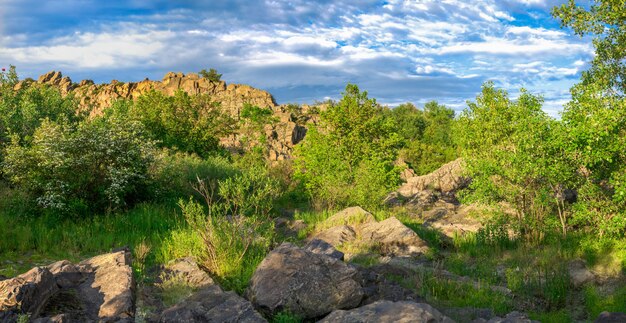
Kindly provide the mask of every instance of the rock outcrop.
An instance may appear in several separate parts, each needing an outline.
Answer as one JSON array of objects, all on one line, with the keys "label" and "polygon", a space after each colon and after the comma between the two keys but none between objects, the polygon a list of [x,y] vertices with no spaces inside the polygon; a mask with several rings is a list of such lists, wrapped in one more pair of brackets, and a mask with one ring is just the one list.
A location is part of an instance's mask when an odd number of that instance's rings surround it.
[{"label": "rock outcrop", "polygon": [[349,309],[358,306],[363,296],[363,289],[357,281],[357,271],[339,260],[325,255],[321,255],[295,246],[289,243],[283,243],[268,254],[255,271],[246,294],[248,299],[261,311],[267,314],[274,314],[285,310],[303,318],[315,318],[320,317],[336,309]]},{"label": "rock outcrop", "polygon": [[352,323],[356,322],[363,323],[386,322],[392,322],[407,323],[411,322],[446,323],[453,323],[453,321],[428,304],[402,301],[401,302],[379,301],[356,309],[347,311],[345,310],[336,310],[319,322],[323,323]]},{"label": "rock outcrop", "polygon": [[267,322],[254,308],[252,304],[232,291],[224,292],[218,285],[212,285],[201,289],[188,298],[165,310],[159,317],[159,322],[244,322],[248,323]]},{"label": "rock outcrop", "polygon": [[459,158],[440,167],[440,168],[429,174],[420,176],[409,177],[406,183],[396,191],[405,198],[409,198],[419,192],[427,190],[439,191],[444,193],[448,193],[456,191],[464,187],[469,184],[468,179],[462,176],[463,174],[463,160]]},{"label": "rock outcrop", "polygon": [[[154,90],[170,96],[180,90],[191,95],[209,95],[212,101],[218,103],[223,111],[238,119],[245,104],[271,109],[276,122],[266,125],[263,129],[263,135],[267,138],[268,158],[273,161],[281,160],[290,158],[293,146],[302,140],[306,134],[307,129],[306,124],[310,122],[317,122],[316,115],[311,107],[304,105],[297,111],[287,105],[277,105],[270,93],[247,85],[235,84],[227,84],[223,81],[213,82],[194,73],[185,74],[168,72],[161,81],[144,80],[139,82],[122,82],[115,80],[108,84],[96,84],[90,80],[84,80],[75,84],[70,78],[57,71],[52,71],[38,77],[37,84],[53,86],[59,89],[62,95],[72,94],[79,101],[79,110],[86,112],[93,116],[101,114],[103,110],[109,107],[117,99],[127,99],[134,100],[146,93]],[[240,140],[240,133],[232,136],[221,138],[220,143],[230,149],[243,149]],[[18,83],[16,89],[22,88],[33,82],[24,80]]]},{"label": "rock outcrop", "polygon": [[368,249],[372,249],[384,256],[419,256],[425,254],[429,248],[426,243],[412,230],[403,224],[396,217],[391,217],[383,221],[377,222],[375,218],[368,212],[359,207],[351,207],[335,214],[322,223],[323,226],[327,226],[336,225],[315,234],[312,238],[324,241],[329,244],[335,247],[339,247],[347,243],[351,243],[359,247],[364,250]]},{"label": "rock outcrop", "polygon": [[131,322],[134,315],[134,283],[132,270],[130,266],[130,253],[127,249],[87,259],[77,264],[73,264],[68,261],[61,261],[46,267],[36,267],[22,275],[0,282],[0,320],[5,321],[13,321],[21,314],[29,314],[32,320],[42,322],[89,321],[118,322]]}]

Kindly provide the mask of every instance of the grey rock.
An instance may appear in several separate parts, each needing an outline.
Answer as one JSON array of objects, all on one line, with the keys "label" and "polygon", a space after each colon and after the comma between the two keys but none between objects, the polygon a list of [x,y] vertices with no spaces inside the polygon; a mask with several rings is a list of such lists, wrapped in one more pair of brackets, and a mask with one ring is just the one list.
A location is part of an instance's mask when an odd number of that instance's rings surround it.
[{"label": "grey rock", "polygon": [[54,276],[55,280],[57,284],[60,288],[67,288],[74,287],[81,283],[85,278],[81,272],[79,267],[66,260],[62,260],[54,263],[48,266],[47,267]]},{"label": "grey rock", "polygon": [[175,277],[181,279],[189,285],[195,288],[200,288],[209,286],[215,284],[213,280],[206,272],[202,270],[192,258],[187,257],[174,260],[168,263],[162,271],[162,277],[159,279],[167,279]]},{"label": "grey rock", "polygon": [[438,323],[436,322],[453,323],[453,321],[428,304],[405,301],[398,302],[384,301],[379,301],[353,310],[336,310],[319,322],[322,323],[363,323],[386,322],[396,322],[400,323],[419,322]]},{"label": "grey rock", "polygon": [[299,248],[289,243],[283,243],[268,254],[255,271],[246,294],[248,299],[261,311],[268,314],[273,314],[285,310],[304,318],[315,318],[326,314],[336,309],[346,309],[358,306],[363,296],[363,291],[359,283],[355,279],[358,273],[355,269],[336,259]]},{"label": "grey rock", "polygon": [[55,294],[58,290],[53,274],[45,267],[35,267],[27,272],[11,279],[0,281],[0,319],[9,321],[16,319],[17,315],[28,313],[33,317],[37,317],[45,305],[48,299]]},{"label": "grey rock", "polygon": [[322,240],[318,239],[313,239],[307,243],[304,247],[304,249],[312,252],[318,254],[324,255],[343,261],[344,259],[344,253],[337,250],[330,244]]},{"label": "grey rock", "polygon": [[100,255],[81,262],[77,265],[86,277],[85,281],[79,285],[76,289],[83,303],[87,317],[90,320],[111,322],[129,320],[134,316],[134,301],[133,297],[134,281],[131,265],[130,252],[127,250]]},{"label": "grey rock", "polygon": [[231,291],[227,292],[222,291],[216,284],[208,287],[203,288],[191,296],[163,312],[159,318],[159,322],[247,322],[267,322],[260,314],[255,311],[251,303]]},{"label": "grey rock", "polygon": [[350,242],[355,240],[357,236],[355,231],[352,227],[345,225],[340,226],[332,227],[321,232],[315,235],[312,239],[317,239],[322,240],[336,247],[340,246],[345,243]]},{"label": "grey rock", "polygon": [[372,214],[366,211],[362,208],[358,206],[350,207],[336,213],[329,218],[324,222],[331,223],[335,225],[353,225],[357,224],[374,222],[376,221]]},{"label": "grey rock", "polygon": [[577,259],[579,260],[574,260],[568,263],[568,272],[572,285],[577,288],[582,286],[587,283],[594,282],[596,278],[595,274],[588,269],[587,268],[586,264],[583,260]]},{"label": "grey rock", "polygon": [[360,227],[361,239],[365,244],[378,245],[381,249],[381,254],[385,255],[402,256],[416,256],[424,254],[429,249],[426,242],[421,239],[414,231],[407,227],[394,217],[392,217],[383,221],[364,224]]}]

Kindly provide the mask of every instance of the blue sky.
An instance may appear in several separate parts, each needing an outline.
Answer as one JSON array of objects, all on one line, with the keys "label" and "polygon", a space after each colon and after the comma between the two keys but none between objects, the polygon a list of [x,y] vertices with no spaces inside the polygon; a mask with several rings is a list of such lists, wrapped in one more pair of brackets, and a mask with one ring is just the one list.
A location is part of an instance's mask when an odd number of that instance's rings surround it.
[{"label": "blue sky", "polygon": [[436,100],[458,110],[464,109],[466,100],[474,99],[484,81],[491,80],[515,96],[522,87],[545,97],[545,111],[555,116],[569,97],[569,88],[577,81],[594,54],[591,42],[561,28],[550,15],[550,9],[566,0],[389,0],[385,1],[355,0],[290,1],[274,0],[193,1],[189,0],[108,0],[0,0],[0,66],[16,65],[21,77],[35,77],[51,70],[60,70],[75,81],[86,78],[100,82],[160,79],[167,71],[196,72],[204,68],[216,68],[227,82],[248,84],[271,92],[279,103],[308,103],[329,98],[338,99],[347,82],[356,83],[381,103],[394,105],[408,101],[420,105],[430,100]]}]

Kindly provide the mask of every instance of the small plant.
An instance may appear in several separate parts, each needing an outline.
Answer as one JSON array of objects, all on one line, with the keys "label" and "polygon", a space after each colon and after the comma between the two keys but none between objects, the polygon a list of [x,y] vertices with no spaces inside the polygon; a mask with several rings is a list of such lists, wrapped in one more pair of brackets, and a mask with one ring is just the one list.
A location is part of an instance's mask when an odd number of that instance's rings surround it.
[{"label": "small plant", "polygon": [[147,255],[149,254],[151,250],[151,246],[144,240],[142,240],[134,249],[134,257],[136,260],[137,269],[140,275],[143,275],[145,271],[145,263]]},{"label": "small plant", "polygon": [[210,69],[208,72],[206,69],[202,69],[199,73],[202,77],[212,82],[217,82],[221,81],[222,74],[219,74],[216,69],[210,68]]},{"label": "small plant", "polygon": [[303,322],[303,318],[290,312],[286,311],[281,311],[273,316],[271,320],[272,323],[298,323]]}]

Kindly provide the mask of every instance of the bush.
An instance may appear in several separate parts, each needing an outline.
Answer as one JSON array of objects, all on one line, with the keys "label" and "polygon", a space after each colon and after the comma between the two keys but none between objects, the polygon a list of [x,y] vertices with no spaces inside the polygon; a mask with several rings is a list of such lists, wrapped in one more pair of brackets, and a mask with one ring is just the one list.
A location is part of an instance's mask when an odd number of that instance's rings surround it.
[{"label": "bush", "polygon": [[200,76],[212,82],[217,82],[221,81],[222,74],[217,73],[217,70],[216,70],[212,68],[208,71],[205,69],[203,69],[199,72]]},{"label": "bush", "polygon": [[257,265],[265,256],[274,238],[274,227],[269,215],[273,202],[279,195],[277,182],[267,177],[267,171],[263,168],[254,166],[239,174],[221,181],[199,180],[195,188],[205,199],[207,213],[202,206],[192,200],[179,202],[185,219],[190,227],[201,240],[203,244],[203,250],[198,257],[204,266],[220,279],[222,284],[225,288],[243,292]]},{"label": "bush", "polygon": [[179,89],[172,97],[154,90],[141,95],[136,101],[119,100],[111,108],[106,110],[108,114],[115,115],[141,122],[144,126],[149,137],[157,142],[160,146],[183,152],[194,153],[202,157],[225,153],[220,145],[220,138],[232,134],[236,128],[236,122],[230,115],[221,108],[219,103],[213,101],[210,95],[200,95],[192,96]]},{"label": "bush", "polygon": [[295,149],[296,159],[294,163],[297,179],[302,180],[309,194],[318,207],[338,208],[350,205],[360,205],[372,209],[378,207],[386,193],[396,187],[399,181],[399,169],[394,166],[400,141],[391,121],[383,115],[383,110],[374,99],[369,99],[366,92],[360,92],[357,86],[349,84],[340,102],[332,105],[321,115],[320,125],[309,130],[306,137]]},{"label": "bush", "polygon": [[139,123],[117,118],[100,118],[81,123],[75,128],[70,125],[45,120],[34,133],[32,143],[21,147],[18,137],[14,136],[11,144],[6,150],[6,158],[3,164],[3,170],[10,181],[34,196],[39,207],[68,214],[83,215],[93,212],[113,211],[131,204],[144,197],[149,166],[153,160],[154,144],[145,137],[144,129]]}]

